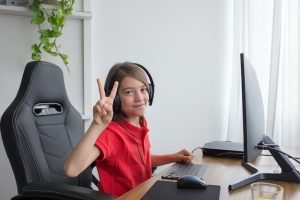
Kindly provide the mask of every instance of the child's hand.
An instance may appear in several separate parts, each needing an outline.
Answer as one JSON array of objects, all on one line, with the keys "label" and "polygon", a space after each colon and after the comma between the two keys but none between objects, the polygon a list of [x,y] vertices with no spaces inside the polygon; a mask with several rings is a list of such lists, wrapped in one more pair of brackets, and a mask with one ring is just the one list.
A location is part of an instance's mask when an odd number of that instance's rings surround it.
[{"label": "child's hand", "polygon": [[93,117],[94,115],[93,123],[97,125],[106,125],[110,123],[113,117],[113,103],[115,96],[117,92],[118,84],[118,82],[115,82],[111,91],[108,97],[107,97],[105,93],[104,88],[100,79],[97,79],[98,86],[100,98],[100,100],[94,105],[93,110]]},{"label": "child's hand", "polygon": [[185,149],[182,149],[182,150],[176,153],[178,157],[178,162],[183,162],[188,164],[192,164],[191,163],[193,159],[193,156],[190,152]]}]

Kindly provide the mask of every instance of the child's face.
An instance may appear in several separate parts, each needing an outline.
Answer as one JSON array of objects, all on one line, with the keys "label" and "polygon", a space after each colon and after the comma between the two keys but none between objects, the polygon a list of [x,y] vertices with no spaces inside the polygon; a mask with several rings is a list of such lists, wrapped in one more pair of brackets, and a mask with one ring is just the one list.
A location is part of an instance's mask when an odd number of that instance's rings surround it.
[{"label": "child's face", "polygon": [[121,81],[118,92],[120,98],[121,104],[121,109],[124,114],[129,118],[135,119],[139,119],[139,117],[143,116],[149,100],[149,96],[146,85],[140,81],[136,79],[130,77],[126,77]]}]

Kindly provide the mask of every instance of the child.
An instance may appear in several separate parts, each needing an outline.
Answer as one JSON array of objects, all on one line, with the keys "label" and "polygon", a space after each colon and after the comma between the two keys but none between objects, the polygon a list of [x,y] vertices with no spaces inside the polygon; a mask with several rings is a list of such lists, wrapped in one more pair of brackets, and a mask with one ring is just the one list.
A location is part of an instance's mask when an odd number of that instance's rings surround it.
[{"label": "child", "polygon": [[[149,140],[147,122],[144,116],[147,105],[152,103],[154,88],[150,74],[142,65],[126,62],[114,65],[110,70],[104,88],[99,78],[97,81],[100,95],[100,99],[93,108],[93,121],[84,136],[71,153],[65,165],[65,173],[69,176],[77,176],[93,162],[96,160],[96,166],[100,177],[99,190],[113,195],[117,197],[150,178],[152,174],[152,168],[161,165],[173,162],[182,162],[191,163],[192,159],[192,154],[184,149],[176,153],[167,155],[154,155],[150,154],[150,144]],[[148,84],[146,73],[151,81],[152,84]]]}]

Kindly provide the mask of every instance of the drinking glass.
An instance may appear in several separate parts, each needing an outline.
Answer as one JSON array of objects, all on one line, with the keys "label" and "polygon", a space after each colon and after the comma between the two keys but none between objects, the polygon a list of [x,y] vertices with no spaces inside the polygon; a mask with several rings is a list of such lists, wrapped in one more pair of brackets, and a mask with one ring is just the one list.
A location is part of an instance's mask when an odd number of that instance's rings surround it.
[{"label": "drinking glass", "polygon": [[251,184],[251,189],[252,199],[255,200],[283,200],[284,188],[279,185],[271,183],[265,182],[256,182]]}]

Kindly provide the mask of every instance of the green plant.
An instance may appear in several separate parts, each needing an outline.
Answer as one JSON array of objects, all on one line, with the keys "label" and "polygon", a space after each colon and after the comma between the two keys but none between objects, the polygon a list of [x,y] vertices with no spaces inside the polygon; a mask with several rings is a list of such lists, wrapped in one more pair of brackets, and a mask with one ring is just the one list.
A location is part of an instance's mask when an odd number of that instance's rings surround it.
[{"label": "green plant", "polygon": [[60,52],[60,46],[56,43],[58,38],[62,35],[62,31],[65,23],[65,17],[72,15],[73,7],[75,0],[57,0],[55,8],[50,9],[46,9],[43,5],[43,0],[33,0],[33,1],[29,8],[32,10],[33,14],[31,22],[32,24],[36,24],[38,26],[39,38],[39,42],[32,45],[31,49],[32,51],[32,60],[41,60],[41,55],[42,51],[43,51],[53,56],[59,56],[69,71],[68,62],[68,55]]}]

